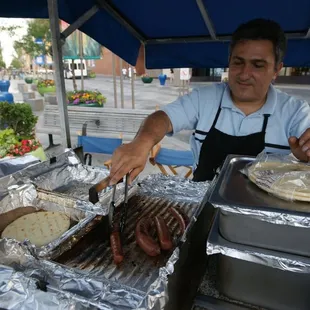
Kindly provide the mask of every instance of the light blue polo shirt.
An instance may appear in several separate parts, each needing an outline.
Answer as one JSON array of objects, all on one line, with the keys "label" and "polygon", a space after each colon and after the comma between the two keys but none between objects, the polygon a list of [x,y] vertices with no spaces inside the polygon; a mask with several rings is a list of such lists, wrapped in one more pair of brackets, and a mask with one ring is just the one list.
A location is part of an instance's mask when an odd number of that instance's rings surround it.
[{"label": "light blue polo shirt", "polygon": [[229,86],[225,83],[216,83],[209,86],[195,89],[189,94],[179,98],[174,102],[165,106],[162,109],[170,118],[173,128],[173,132],[168,135],[172,135],[182,130],[193,130],[193,134],[190,139],[190,143],[194,156],[195,161],[194,168],[196,168],[202,143],[210,130],[220,103],[222,109],[216,124],[215,128],[227,134],[235,136],[243,136],[262,131],[264,118],[263,114],[270,114],[266,131],[265,142],[265,151],[274,153],[289,154],[290,152],[288,141],[289,136],[295,136],[299,138],[302,133],[308,128],[310,128],[310,109],[309,105],[306,101],[295,98],[275,88],[271,85],[269,89],[266,102],[262,108],[254,113],[247,116],[239,109],[235,106],[231,98]]}]

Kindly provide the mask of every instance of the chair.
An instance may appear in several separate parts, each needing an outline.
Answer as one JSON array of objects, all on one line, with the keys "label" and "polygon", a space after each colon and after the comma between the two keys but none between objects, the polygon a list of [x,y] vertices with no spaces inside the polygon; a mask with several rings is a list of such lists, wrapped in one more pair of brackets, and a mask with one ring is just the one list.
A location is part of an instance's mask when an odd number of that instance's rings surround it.
[{"label": "chair", "polygon": [[[89,153],[96,153],[103,154],[112,155],[115,149],[122,145],[123,141],[122,135],[121,133],[119,138],[94,137],[86,135],[86,127],[84,123],[83,128],[82,135],[78,135],[78,143],[77,148],[82,147],[83,149],[84,156],[83,160],[84,164],[92,165],[92,155]],[[110,170],[111,160],[104,161],[104,165]],[[88,163],[86,162],[88,158]]]},{"label": "chair", "polygon": [[156,144],[151,151],[149,160],[151,164],[158,167],[164,175],[169,175],[167,171],[164,166],[168,167],[174,175],[178,175],[176,169],[182,167],[186,167],[189,171],[185,174],[185,178],[189,178],[192,173],[192,169],[194,162],[192,151],[176,150],[166,148],[162,148],[160,144]]}]

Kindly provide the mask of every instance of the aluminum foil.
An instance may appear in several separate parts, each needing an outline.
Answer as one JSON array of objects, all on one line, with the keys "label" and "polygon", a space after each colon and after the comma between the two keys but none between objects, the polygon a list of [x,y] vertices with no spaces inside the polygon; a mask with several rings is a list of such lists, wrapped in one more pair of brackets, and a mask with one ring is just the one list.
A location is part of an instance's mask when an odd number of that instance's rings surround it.
[{"label": "aluminum foil", "polygon": [[40,257],[54,257],[58,256],[65,251],[69,249],[80,240],[80,238],[96,224],[94,220],[96,215],[74,208],[69,208],[61,204],[61,200],[52,202],[40,199],[33,184],[25,184],[20,186],[15,185],[10,188],[9,193],[0,202],[0,215],[16,209],[18,208],[33,207],[37,210],[54,211],[60,212],[65,214],[71,219],[71,228],[68,230],[60,237],[46,245],[41,247],[37,247],[33,246],[36,254]]},{"label": "aluminum foil", "polygon": [[0,302],[2,309],[19,310],[39,310],[43,309],[58,310],[71,310],[98,309],[97,307],[93,307],[88,301],[80,301],[75,295],[49,288],[49,292],[45,292],[37,289],[38,280],[27,277],[21,272],[17,272],[12,268],[0,265]]},{"label": "aluminum foil", "polygon": [[302,273],[310,273],[310,261],[308,262],[293,260],[278,256],[268,255],[259,252],[257,247],[257,251],[242,251],[238,249],[230,247],[213,244],[207,241],[207,255],[219,254],[251,262],[279,269],[285,271],[295,272]]},{"label": "aluminum foil", "polygon": [[[19,243],[9,240],[0,240],[0,262],[13,268],[18,272],[22,272],[27,279],[41,279],[49,283],[48,290],[57,291],[56,297],[66,295],[71,302],[71,294],[86,305],[90,304],[101,309],[115,309],[163,310],[167,302],[168,277],[173,273],[175,264],[179,258],[179,248],[176,248],[164,267],[158,269],[158,276],[146,291],[137,290],[110,279],[108,280],[98,273],[82,271],[66,267],[57,263],[43,259],[39,259],[39,254],[29,242]],[[100,196],[100,203],[92,206],[85,200],[70,196],[67,191],[58,191],[60,183],[75,181],[80,177],[84,181],[96,183],[102,179],[102,174],[96,180],[98,168],[82,166],[74,154],[67,152],[57,157],[56,163],[45,162],[37,165],[31,169],[26,169],[14,175],[15,180],[27,183],[24,187],[29,189],[25,195],[16,195],[20,201],[28,201],[37,194],[36,198],[56,204],[61,200],[65,209],[70,209],[99,214],[107,214],[110,197],[109,189],[103,195],[104,205]],[[210,183],[197,183],[177,177],[154,175],[142,180],[139,185],[133,184],[129,191],[129,196],[136,191],[141,191],[142,195],[168,199],[176,202],[201,204]],[[120,188],[116,193],[120,193],[116,201],[121,201],[123,197],[122,184],[119,184]],[[40,187],[44,185],[44,189],[36,189],[28,183],[29,180]],[[32,309],[36,309],[36,296],[32,295]],[[20,186],[12,186],[9,190],[21,191]],[[197,207],[194,217],[200,208]],[[27,288],[27,293],[32,291]],[[50,295],[45,295],[48,300]],[[5,253],[2,256],[1,251]],[[51,180],[50,184],[47,179]]]},{"label": "aluminum foil", "polygon": [[[61,199],[65,206],[78,209],[98,215],[108,215],[111,191],[112,187],[109,187],[99,193],[99,202],[95,204],[89,203],[89,188],[105,178],[109,175],[109,171],[104,167],[96,167],[83,165],[73,151],[68,149],[66,152],[49,160],[24,169],[13,174],[4,179],[0,180],[0,200],[7,192],[9,187],[15,184],[33,184],[37,187],[39,197],[52,202]],[[116,199],[121,199],[124,195],[124,182],[117,185]],[[137,183],[135,182],[129,187],[129,191]]]},{"label": "aluminum foil", "polygon": [[[310,228],[310,222],[309,203],[299,201],[292,202],[276,198],[272,195],[264,192],[244,177],[240,177],[240,172],[247,175],[250,168],[254,166],[258,169],[263,169],[270,167],[270,163],[278,163],[277,169],[287,168],[292,169],[299,163],[292,155],[268,154],[263,152],[256,157],[258,158],[231,155],[227,157],[217,182],[214,187],[211,194],[210,201],[215,208],[219,208],[225,212],[234,214],[247,216],[259,220],[280,225],[287,225],[305,228]],[[310,166],[306,164],[302,164],[300,169],[305,169],[309,170]]]},{"label": "aluminum foil", "polygon": [[106,281],[102,279],[91,278],[86,274],[72,270],[57,264],[44,260],[39,260],[32,256],[26,245],[12,240],[0,240],[0,263],[9,267],[0,266],[0,304],[8,309],[29,309],[33,310],[50,309],[66,309],[70,310],[89,309],[120,310],[133,309],[137,309],[143,298],[141,292],[128,288],[124,288],[116,283]]},{"label": "aluminum foil", "polygon": [[[119,284],[118,283],[90,276],[84,272],[77,271],[46,260],[38,260],[32,255],[27,245],[11,240],[0,240],[0,263],[10,267],[0,266],[0,302],[4,293],[11,296],[7,302],[8,309],[44,309],[39,306],[48,305],[55,306],[55,309],[85,309],[80,307],[85,307],[92,306],[99,309],[120,310],[130,309],[143,310],[163,310],[167,300],[167,286],[168,276],[173,273],[175,264],[179,256],[179,248],[176,249],[165,266],[159,269],[159,277],[150,287],[147,293],[142,292]],[[46,284],[47,293],[43,294],[36,287],[39,281]],[[27,301],[28,308],[17,308]]]},{"label": "aluminum foil", "polygon": [[157,280],[151,285],[146,295],[141,303],[137,309],[138,310],[144,310],[148,309],[153,310],[163,310],[168,300],[168,276],[174,272],[174,265],[178,260],[180,251],[178,247],[177,247],[169,259],[165,267],[159,268],[159,276]]},{"label": "aluminum foil", "polygon": [[[82,196],[85,192],[80,193],[76,190],[83,190],[84,184],[95,184],[107,177],[109,173],[108,169],[101,167],[96,167],[83,165],[73,151],[69,151],[47,161],[37,164],[18,172],[12,175],[14,178],[25,183],[33,183],[39,188],[50,191],[67,191],[69,195]],[[83,188],[75,188],[79,185]],[[69,187],[72,183],[72,189]],[[88,190],[86,198],[88,198]]]},{"label": "aluminum foil", "polygon": [[139,184],[141,193],[151,197],[161,197],[169,200],[182,202],[195,203],[200,203],[203,199],[210,185],[210,181],[204,182],[195,182],[191,180],[177,176],[166,176],[162,174],[155,174],[145,177]]},{"label": "aluminum foil", "polygon": [[0,178],[4,177],[5,176],[16,172],[36,163],[40,162],[41,161],[37,158],[31,155],[24,155],[26,156],[15,157],[11,158],[7,157],[0,159]]},{"label": "aluminum foil", "polygon": [[234,214],[239,215],[244,215],[248,216],[257,220],[268,222],[273,224],[282,225],[288,225],[298,227],[306,228],[310,228],[310,216],[295,215],[287,213],[281,212],[273,212],[264,210],[260,210],[252,208],[247,208],[230,205],[231,206],[225,205],[221,205],[213,204],[214,207],[222,210],[225,212]]},{"label": "aluminum foil", "polygon": [[310,259],[304,257],[282,253],[270,250],[262,249],[255,247],[241,245],[234,243],[228,241],[222,238],[219,234],[218,222],[219,220],[217,215],[212,227],[206,246],[206,253],[209,255],[220,254],[231,257],[263,265],[270,267],[279,269],[285,271],[301,273],[310,273]]}]

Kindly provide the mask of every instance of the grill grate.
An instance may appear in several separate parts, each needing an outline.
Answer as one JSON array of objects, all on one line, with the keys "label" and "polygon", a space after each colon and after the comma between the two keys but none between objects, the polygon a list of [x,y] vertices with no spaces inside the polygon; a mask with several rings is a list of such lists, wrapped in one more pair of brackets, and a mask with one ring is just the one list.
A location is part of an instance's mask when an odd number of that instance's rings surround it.
[{"label": "grill grate", "polygon": [[[91,275],[102,277],[139,290],[146,292],[149,287],[158,277],[158,271],[160,267],[165,266],[173,251],[163,252],[157,257],[153,258],[146,255],[135,242],[135,227],[137,222],[140,218],[145,216],[150,217],[157,215],[161,215],[165,220],[170,230],[175,244],[177,243],[179,236],[179,227],[177,222],[167,210],[170,207],[179,207],[190,217],[194,214],[198,205],[194,204],[173,202],[160,198],[135,195],[129,199],[128,206],[128,214],[127,221],[123,237],[123,242],[124,262],[119,266],[114,265],[107,232],[106,234],[107,219],[105,220],[86,236],[72,249],[57,259],[58,262],[67,266],[87,271]],[[119,208],[116,208],[115,217],[115,222],[119,222]]]}]

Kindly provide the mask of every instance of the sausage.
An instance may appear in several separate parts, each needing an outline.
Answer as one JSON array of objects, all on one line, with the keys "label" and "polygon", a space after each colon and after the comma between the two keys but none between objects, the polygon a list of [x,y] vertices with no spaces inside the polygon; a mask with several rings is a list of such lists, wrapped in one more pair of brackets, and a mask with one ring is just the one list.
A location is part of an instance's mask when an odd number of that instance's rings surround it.
[{"label": "sausage", "polygon": [[177,221],[180,227],[180,231],[182,235],[183,235],[183,234],[185,230],[187,225],[184,218],[180,212],[175,208],[174,207],[170,207],[169,210],[172,215]]},{"label": "sausage", "polygon": [[185,227],[187,227],[190,221],[190,220],[188,216],[182,209],[178,208],[177,210],[183,218],[185,223]]},{"label": "sausage", "polygon": [[150,236],[148,232],[152,225],[152,221],[149,219],[143,218],[138,221],[135,231],[136,241],[137,243],[140,247],[147,255],[151,256],[155,256],[159,255],[161,251],[159,246],[157,242]]},{"label": "sausage", "polygon": [[113,231],[110,236],[110,240],[111,248],[112,251],[115,264],[120,264],[123,260],[124,258],[122,248],[119,231]]},{"label": "sausage", "polygon": [[171,235],[169,230],[163,218],[159,216],[155,216],[155,224],[157,232],[158,240],[159,238],[160,245],[163,250],[170,250],[173,246],[172,240],[171,239]]}]

